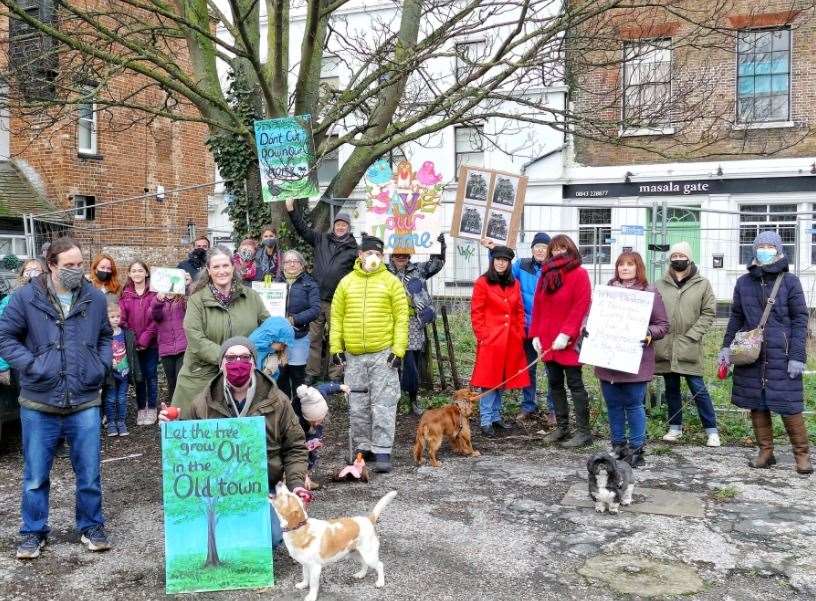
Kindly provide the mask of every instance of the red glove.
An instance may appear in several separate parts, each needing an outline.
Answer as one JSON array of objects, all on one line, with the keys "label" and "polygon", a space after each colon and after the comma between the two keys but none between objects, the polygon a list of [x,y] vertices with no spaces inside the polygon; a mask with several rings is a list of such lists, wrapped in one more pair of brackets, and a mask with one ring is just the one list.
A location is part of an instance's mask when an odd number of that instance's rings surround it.
[{"label": "red glove", "polygon": [[306,489],[302,487],[295,487],[292,492],[303,500],[304,504],[308,505],[312,500],[313,496],[311,492]]}]

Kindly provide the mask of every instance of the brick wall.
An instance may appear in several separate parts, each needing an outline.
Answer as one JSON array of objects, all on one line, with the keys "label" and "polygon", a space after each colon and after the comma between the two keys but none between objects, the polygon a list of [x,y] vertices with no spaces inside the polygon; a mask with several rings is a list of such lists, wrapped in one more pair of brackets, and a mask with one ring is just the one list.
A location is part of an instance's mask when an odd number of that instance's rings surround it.
[{"label": "brick wall", "polygon": [[[794,0],[726,0],[719,2],[691,1],[671,4],[690,18],[714,27],[715,31],[699,29],[686,20],[657,7],[620,11],[584,25],[571,42],[569,61],[571,70],[573,106],[579,115],[589,119],[591,125],[577,128],[596,139],[577,136],[575,143],[577,163],[590,166],[617,165],[678,161],[756,158],[761,156],[794,157],[816,155],[816,136],[811,135],[816,119],[816,20],[813,9],[798,10],[811,3]],[[791,29],[791,127],[772,129],[742,129],[736,126],[736,35],[739,30],[751,28],[770,28],[786,26]],[[672,88],[677,99],[673,135],[620,137],[623,44],[630,40],[646,39],[672,38]]]}]

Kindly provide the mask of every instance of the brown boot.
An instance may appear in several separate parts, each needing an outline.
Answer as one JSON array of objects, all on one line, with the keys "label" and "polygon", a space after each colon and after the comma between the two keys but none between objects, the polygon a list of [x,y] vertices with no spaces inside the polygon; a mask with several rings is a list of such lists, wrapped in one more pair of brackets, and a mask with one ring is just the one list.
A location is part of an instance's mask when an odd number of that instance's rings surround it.
[{"label": "brown boot", "polygon": [[749,466],[753,468],[768,468],[777,463],[773,451],[773,431],[771,415],[769,411],[750,410],[756,443],[759,448],[759,454],[753,459],[749,461]]},{"label": "brown boot", "polygon": [[808,475],[813,473],[813,468],[809,454],[809,446],[808,433],[803,414],[799,413],[794,415],[782,416],[784,424],[793,448],[793,452],[795,460],[795,468],[797,473]]}]

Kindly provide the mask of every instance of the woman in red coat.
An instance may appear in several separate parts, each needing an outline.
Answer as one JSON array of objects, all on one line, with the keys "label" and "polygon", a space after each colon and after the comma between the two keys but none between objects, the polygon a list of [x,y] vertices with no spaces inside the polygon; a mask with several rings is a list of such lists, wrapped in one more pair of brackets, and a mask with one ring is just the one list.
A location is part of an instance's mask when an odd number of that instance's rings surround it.
[{"label": "woman in red coat", "polygon": [[510,267],[515,252],[505,246],[497,246],[492,249],[489,269],[475,282],[471,306],[471,319],[476,341],[476,360],[470,383],[473,387],[480,387],[486,390],[498,388],[480,399],[480,422],[483,433],[490,437],[496,436],[495,428],[504,429],[510,427],[501,419],[502,389],[525,388],[529,383],[526,357],[523,349],[524,329],[524,310],[519,284],[513,277]]},{"label": "woman in red coat", "polygon": [[583,383],[581,367],[575,345],[579,337],[591,303],[591,287],[588,274],[581,266],[581,256],[574,242],[567,235],[557,235],[551,241],[549,247],[549,260],[543,264],[538,288],[534,297],[532,321],[529,334],[533,339],[533,345],[546,364],[549,382],[555,405],[557,427],[543,439],[551,444],[569,437],[569,408],[565,383],[569,388],[574,407],[577,430],[573,437],[561,445],[565,447],[578,447],[588,445],[592,440],[589,419],[589,398]]}]

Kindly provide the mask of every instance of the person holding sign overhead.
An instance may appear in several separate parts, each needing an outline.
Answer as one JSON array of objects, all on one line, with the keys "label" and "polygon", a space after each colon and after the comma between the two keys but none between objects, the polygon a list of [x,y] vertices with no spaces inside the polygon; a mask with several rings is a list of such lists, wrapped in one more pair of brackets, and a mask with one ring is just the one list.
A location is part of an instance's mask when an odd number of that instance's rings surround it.
[{"label": "person holding sign overhead", "polygon": [[224,248],[216,247],[210,253],[206,263],[206,269],[195,283],[188,300],[184,323],[188,344],[171,403],[180,409],[182,419],[189,418],[192,401],[218,373],[220,346],[224,341],[233,336],[247,336],[259,326],[269,315],[258,293],[243,285],[238,279],[231,261],[231,254]]},{"label": "person holding sign overhead", "polygon": [[582,373],[576,345],[591,304],[591,287],[588,274],[581,266],[582,258],[572,238],[562,234],[552,238],[548,248],[548,258],[542,266],[538,287],[534,296],[532,317],[529,333],[534,348],[546,365],[551,393],[555,404],[556,428],[544,437],[544,443],[555,443],[569,438],[569,408],[565,384],[569,388],[574,407],[577,430],[573,437],[563,442],[562,446],[570,448],[585,446],[593,442],[589,419],[589,398],[582,379]]},{"label": "person holding sign overhead", "polygon": [[[646,439],[646,418],[644,402],[647,384],[653,379],[655,368],[655,350],[652,342],[662,339],[669,332],[669,320],[660,294],[653,285],[648,284],[645,265],[640,254],[636,252],[623,252],[615,262],[615,276],[609,281],[608,286],[651,292],[654,296],[648,328],[641,343],[643,350],[639,371],[635,374],[598,367],[594,371],[601,384],[601,390],[607,406],[613,450],[613,455],[635,467],[642,466]],[[627,423],[629,428],[628,442],[626,432]],[[591,336],[592,332],[586,332],[585,336]]]}]

